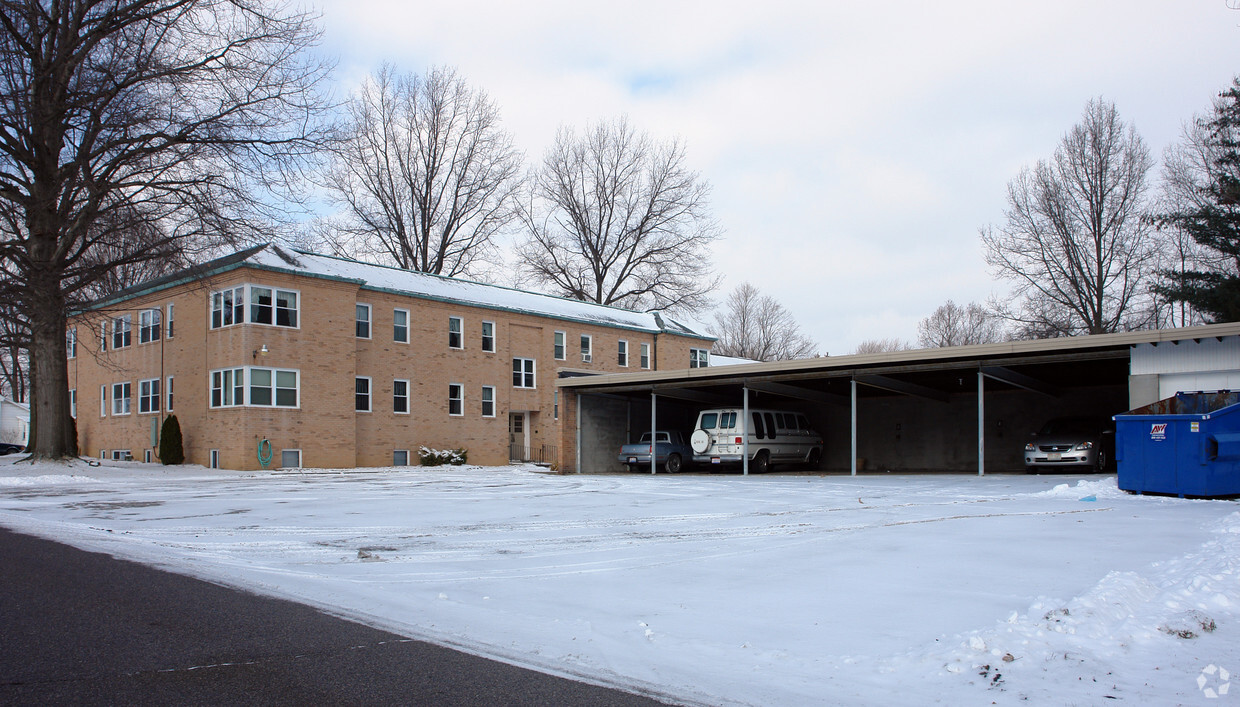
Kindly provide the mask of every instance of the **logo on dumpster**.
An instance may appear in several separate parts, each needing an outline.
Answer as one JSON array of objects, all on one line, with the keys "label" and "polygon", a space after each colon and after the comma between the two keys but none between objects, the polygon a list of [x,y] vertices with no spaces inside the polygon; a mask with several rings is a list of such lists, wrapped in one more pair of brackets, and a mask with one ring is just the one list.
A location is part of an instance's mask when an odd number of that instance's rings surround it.
[{"label": "logo on dumpster", "polygon": [[1153,423],[1151,426],[1150,436],[1152,440],[1165,440],[1166,434],[1167,423]]}]

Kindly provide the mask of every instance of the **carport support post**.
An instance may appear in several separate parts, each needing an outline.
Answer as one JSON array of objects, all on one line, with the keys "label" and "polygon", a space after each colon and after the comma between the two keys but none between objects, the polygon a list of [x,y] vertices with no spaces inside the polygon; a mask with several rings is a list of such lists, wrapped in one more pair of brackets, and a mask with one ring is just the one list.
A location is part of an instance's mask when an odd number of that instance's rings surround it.
[{"label": "carport support post", "polygon": [[743,475],[748,475],[749,467],[749,446],[748,441],[750,432],[749,427],[751,423],[749,411],[749,390],[747,386],[743,386],[743,408],[742,417],[743,423],[741,427],[745,433],[742,439]]},{"label": "carport support post", "polygon": [[652,388],[651,397],[651,432],[650,436],[651,474],[656,474],[656,459],[657,439],[656,428],[657,396]]},{"label": "carport support post", "polygon": [[984,371],[978,370],[977,396],[978,432],[978,472],[979,476],[984,475],[985,431],[984,399],[985,377]]},{"label": "carport support post", "polygon": [[857,383],[855,378],[851,378],[851,416],[850,425],[851,455],[849,464],[851,468],[850,473],[855,477],[857,470]]}]

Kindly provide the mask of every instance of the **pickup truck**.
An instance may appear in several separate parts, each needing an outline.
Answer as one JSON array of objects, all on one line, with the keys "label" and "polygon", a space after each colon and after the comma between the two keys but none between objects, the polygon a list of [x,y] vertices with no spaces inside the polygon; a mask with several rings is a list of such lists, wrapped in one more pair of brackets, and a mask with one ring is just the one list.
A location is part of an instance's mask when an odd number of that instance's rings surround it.
[{"label": "pickup truck", "polygon": [[[656,463],[672,474],[681,471],[688,460],[692,459],[693,452],[679,431],[656,431]],[[645,432],[637,443],[623,445],[618,458],[621,463],[628,465],[630,471],[639,472],[650,470],[651,432]]]}]

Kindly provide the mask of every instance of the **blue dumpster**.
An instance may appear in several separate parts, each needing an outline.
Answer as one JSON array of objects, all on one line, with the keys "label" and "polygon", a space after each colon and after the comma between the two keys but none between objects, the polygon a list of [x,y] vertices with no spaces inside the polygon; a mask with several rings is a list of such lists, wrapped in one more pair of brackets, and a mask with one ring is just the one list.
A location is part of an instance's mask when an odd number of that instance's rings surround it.
[{"label": "blue dumpster", "polygon": [[1240,495],[1240,393],[1225,391],[1178,393],[1173,397],[1114,416],[1116,423],[1116,453],[1118,485],[1121,489],[1142,493],[1174,494],[1179,496],[1212,497]]}]

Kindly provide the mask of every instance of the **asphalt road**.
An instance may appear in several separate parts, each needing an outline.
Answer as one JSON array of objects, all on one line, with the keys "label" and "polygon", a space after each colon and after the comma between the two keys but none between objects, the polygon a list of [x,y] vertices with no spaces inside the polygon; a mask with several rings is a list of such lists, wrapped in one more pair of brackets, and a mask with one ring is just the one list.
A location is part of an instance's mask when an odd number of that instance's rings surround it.
[{"label": "asphalt road", "polygon": [[96,704],[365,705],[657,705],[650,699],[539,673],[403,637],[331,616],[297,603],[264,597],[0,529],[0,705]]}]

